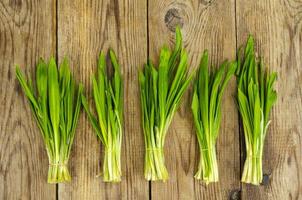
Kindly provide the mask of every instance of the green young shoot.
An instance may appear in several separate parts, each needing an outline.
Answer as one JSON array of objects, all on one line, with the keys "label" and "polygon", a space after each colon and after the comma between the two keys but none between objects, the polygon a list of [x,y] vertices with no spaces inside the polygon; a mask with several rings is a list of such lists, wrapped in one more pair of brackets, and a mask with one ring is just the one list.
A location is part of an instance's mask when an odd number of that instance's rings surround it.
[{"label": "green young shoot", "polygon": [[179,107],[181,98],[186,90],[193,76],[188,74],[187,53],[182,47],[182,40],[180,28],[176,27],[176,42],[174,50],[171,52],[166,46],[161,49],[158,68],[155,68],[150,60],[144,67],[143,70],[139,72],[139,80],[142,115],[142,124],[143,128],[146,152],[145,159],[145,166],[144,175],[147,180],[162,180],[164,181],[168,179],[168,173],[164,163],[164,156],[163,151],[164,143],[168,128],[176,111]]},{"label": "green young shoot", "polygon": [[208,52],[205,51],[201,59],[198,73],[194,83],[194,90],[192,102],[192,110],[200,152],[200,160],[198,170],[195,176],[196,179],[201,179],[207,183],[218,181],[218,169],[215,146],[220,127],[221,117],[221,101],[223,94],[228,82],[236,70],[236,63],[224,62],[220,67],[209,72],[208,67]]},{"label": "green young shoot", "polygon": [[37,66],[36,73],[36,85],[37,91],[34,90],[30,78],[28,81],[17,65],[16,70],[16,76],[28,100],[30,107],[39,127],[48,154],[49,160],[48,183],[54,183],[70,181],[71,177],[68,170],[67,165],[70,154],[71,148],[73,142],[81,105],[81,100],[82,86],[77,86],[71,74],[67,60],[65,59],[58,70],[55,60],[52,57],[48,63],[47,63],[40,59]]},{"label": "green young shoot", "polygon": [[258,185],[262,182],[262,161],[263,149],[265,138],[270,121],[269,120],[269,115],[273,105],[277,99],[277,94],[273,87],[274,82],[276,81],[277,76],[276,72],[270,73],[264,70],[263,62],[255,55],[254,48],[254,41],[252,36],[249,36],[246,46],[245,52],[239,51],[238,60],[237,81],[238,89],[237,100],[239,112],[240,112],[243,124],[247,155],[242,176],[242,182]]},{"label": "green young shoot", "polygon": [[93,76],[92,78],[93,84],[93,90],[94,102],[97,113],[97,117],[93,115],[89,108],[88,102],[83,94],[82,99],[83,106],[94,129],[97,136],[101,141],[104,146],[105,152],[103,167],[103,180],[106,182],[117,182],[121,181],[121,151],[122,135],[123,113],[123,83],[119,64],[118,64],[116,56],[113,50],[109,51],[110,60],[114,70],[111,79],[108,77],[107,73],[105,55],[101,53],[99,57],[97,77]]}]

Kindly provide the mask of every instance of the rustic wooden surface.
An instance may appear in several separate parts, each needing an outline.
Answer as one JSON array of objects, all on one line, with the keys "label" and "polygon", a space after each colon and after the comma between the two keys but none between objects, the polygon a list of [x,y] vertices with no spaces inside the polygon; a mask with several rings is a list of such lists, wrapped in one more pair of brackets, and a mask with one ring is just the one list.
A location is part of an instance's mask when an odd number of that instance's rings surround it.
[{"label": "rustic wooden surface", "polygon": [[[0,7],[0,158],[0,199],[157,199],[240,199],[271,200],[302,199],[302,86],[302,58],[302,0],[297,0],[188,0],[184,1],[162,0],[126,0],[122,1],[100,0],[42,0],[38,1],[20,0],[0,0]],[[279,78],[277,83],[278,99],[271,116],[272,121],[265,145],[264,164],[265,183],[258,187],[247,185],[240,182],[244,153],[241,141],[243,134],[239,127],[239,117],[233,100],[236,84],[233,78],[224,96],[223,107],[223,116],[217,150],[219,164],[220,182],[207,186],[199,181],[194,180],[193,176],[196,171],[199,155],[190,109],[190,90],[184,95],[182,106],[176,114],[168,134],[165,147],[166,163],[171,178],[165,183],[152,183],[145,181],[143,176],[144,148],[142,131],[140,125],[140,111],[138,94],[137,71],[149,57],[157,61],[159,49],[163,44],[173,45],[175,24],[181,24],[183,34],[184,44],[188,51],[191,68],[197,67],[202,52],[205,48],[209,49],[211,64],[216,65],[227,59],[235,59],[236,49],[243,44],[250,33],[255,36],[256,47],[270,69],[278,71]],[[102,171],[102,146],[97,140],[85,115],[81,114],[69,166],[73,178],[70,184],[51,185],[46,183],[48,162],[41,138],[28,106],[14,75],[15,64],[19,64],[28,74],[34,76],[35,64],[39,57],[56,57],[60,62],[65,55],[69,58],[75,77],[84,83],[86,95],[91,96],[91,84],[90,75],[95,72],[98,53],[102,50],[106,52],[109,46],[116,51],[121,64],[125,81],[125,119],[122,166],[123,174],[122,182],[118,184],[103,183],[101,178],[95,176]]]},{"label": "rustic wooden surface", "polygon": [[46,181],[48,169],[48,162],[43,142],[38,129],[32,118],[31,111],[15,77],[15,64],[20,64],[25,70],[28,75],[34,75],[35,64],[39,57],[52,55],[56,53],[56,39],[55,10],[55,1],[45,0],[31,2],[31,1],[22,2],[18,1],[1,0],[0,5],[0,111],[0,170],[0,199],[47,199],[51,200],[56,198],[56,186],[47,184]]}]

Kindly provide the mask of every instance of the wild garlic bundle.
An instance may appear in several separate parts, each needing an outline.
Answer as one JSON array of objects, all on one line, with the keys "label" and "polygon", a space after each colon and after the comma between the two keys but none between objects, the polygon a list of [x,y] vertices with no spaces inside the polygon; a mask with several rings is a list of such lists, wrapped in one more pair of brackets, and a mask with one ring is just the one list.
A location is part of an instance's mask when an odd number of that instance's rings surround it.
[{"label": "wild garlic bundle", "polygon": [[236,63],[225,62],[217,69],[208,70],[208,52],[205,51],[201,59],[198,73],[194,83],[194,90],[192,104],[191,109],[192,107],[193,116],[196,129],[196,133],[199,145],[200,155],[200,160],[198,170],[194,178],[204,180],[207,184],[211,182],[218,182],[218,168],[216,156],[216,150],[215,146],[220,127],[221,117],[221,102],[223,94],[228,82],[236,70]]},{"label": "wild garlic bundle", "polygon": [[40,129],[49,159],[48,183],[54,183],[70,181],[71,177],[67,167],[68,160],[70,155],[71,148],[74,138],[81,105],[81,100],[82,86],[77,86],[71,74],[67,60],[65,59],[58,70],[55,60],[52,57],[48,63],[47,63],[40,59],[36,71],[36,87],[37,91],[35,91],[30,78],[28,82],[18,66],[16,69],[16,75],[25,94],[29,102],[30,107]]},{"label": "wild garlic bundle", "polygon": [[123,113],[123,83],[120,68],[114,53],[111,49],[109,55],[114,70],[112,78],[108,77],[106,66],[105,55],[101,53],[99,57],[97,77],[98,78],[92,77],[93,83],[93,89],[94,101],[97,113],[97,117],[94,116],[90,110],[86,98],[82,94],[82,102],[97,136],[101,141],[105,149],[105,153],[103,167],[103,180],[106,182],[117,182],[121,181],[121,153],[122,135]]},{"label": "wild garlic bundle", "polygon": [[150,60],[145,66],[143,70],[139,72],[139,80],[142,115],[142,125],[143,127],[146,152],[145,157],[145,166],[144,175],[147,180],[161,180],[165,181],[168,177],[168,173],[164,163],[164,153],[163,151],[165,138],[172,119],[179,106],[181,98],[189,85],[192,75],[188,75],[187,55],[186,51],[182,48],[182,41],[180,29],[177,26],[176,31],[176,42],[174,50],[171,52],[166,46],[161,49],[158,68],[155,68]]},{"label": "wild garlic bundle", "polygon": [[246,160],[244,166],[242,177],[242,182],[258,185],[262,182],[262,161],[263,149],[265,138],[270,121],[269,116],[271,109],[277,98],[277,94],[273,87],[273,85],[277,77],[276,72],[270,73],[264,69],[262,60],[255,55],[254,48],[254,40],[250,35],[246,45],[245,52],[239,51],[238,62],[237,78],[238,92],[237,96],[238,106],[241,116],[243,124],[246,148]]}]

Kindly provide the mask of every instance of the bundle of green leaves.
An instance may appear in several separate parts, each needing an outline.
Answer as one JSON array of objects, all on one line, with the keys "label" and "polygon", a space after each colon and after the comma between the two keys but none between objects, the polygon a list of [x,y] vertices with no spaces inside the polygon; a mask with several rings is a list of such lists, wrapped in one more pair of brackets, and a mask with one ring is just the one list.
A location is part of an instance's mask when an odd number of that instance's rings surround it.
[{"label": "bundle of green leaves", "polygon": [[48,182],[51,183],[70,181],[71,177],[67,167],[68,160],[70,155],[71,148],[74,138],[81,105],[81,100],[82,86],[77,86],[71,74],[67,60],[65,59],[58,70],[55,60],[52,57],[48,63],[47,63],[40,59],[37,66],[36,75],[36,87],[37,91],[35,91],[31,79],[26,80],[24,75],[18,66],[16,68],[16,75],[25,94],[28,100],[30,107],[40,129],[46,148],[49,160]]},{"label": "bundle of green leaves", "polygon": [[201,59],[198,74],[194,83],[194,90],[192,104],[191,108],[192,108],[193,115],[200,152],[200,160],[198,170],[194,178],[204,180],[207,184],[211,182],[218,182],[218,169],[215,146],[220,127],[221,117],[221,102],[223,94],[228,82],[236,70],[236,63],[232,63],[225,61],[219,68],[213,69],[209,72],[208,67],[208,52],[205,51]]},{"label": "bundle of green leaves", "polygon": [[147,180],[161,180],[165,181],[168,177],[168,173],[164,163],[164,157],[163,150],[165,138],[170,124],[175,113],[179,107],[181,98],[186,90],[193,76],[188,74],[187,55],[186,51],[182,47],[182,39],[179,27],[176,27],[176,42],[174,50],[172,52],[165,46],[161,49],[158,68],[156,69],[150,60],[139,73],[140,96],[141,100],[142,120],[146,152],[145,159],[145,166],[144,175]]},{"label": "bundle of green leaves", "polygon": [[101,53],[99,57],[98,66],[97,78],[92,77],[93,83],[93,90],[94,102],[98,116],[96,118],[90,110],[88,103],[83,94],[82,96],[82,102],[91,123],[97,136],[101,141],[104,146],[105,152],[103,167],[103,180],[106,182],[117,182],[121,181],[121,153],[122,135],[123,113],[123,83],[119,64],[118,64],[116,56],[112,49],[109,52],[111,63],[114,69],[113,76],[109,77],[107,74],[105,55]]},{"label": "bundle of green leaves", "polygon": [[244,53],[240,49],[238,57],[237,83],[238,87],[237,101],[243,124],[246,149],[246,160],[244,166],[242,177],[242,182],[258,185],[262,182],[262,159],[264,142],[270,120],[269,119],[269,115],[273,105],[277,99],[277,94],[273,87],[273,85],[277,77],[275,72],[271,73],[264,69],[262,60],[255,55],[254,48],[254,41],[252,36],[249,36]]}]

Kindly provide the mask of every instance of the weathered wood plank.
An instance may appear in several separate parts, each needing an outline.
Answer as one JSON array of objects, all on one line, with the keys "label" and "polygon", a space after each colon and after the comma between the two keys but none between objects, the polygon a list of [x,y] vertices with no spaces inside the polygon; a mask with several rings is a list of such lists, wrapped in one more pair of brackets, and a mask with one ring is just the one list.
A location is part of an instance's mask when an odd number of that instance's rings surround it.
[{"label": "weathered wood plank", "polygon": [[[190,108],[191,100],[190,91],[183,99],[183,103],[179,111],[175,116],[166,139],[165,154],[167,167],[170,174],[170,179],[165,183],[152,183],[151,187],[152,199],[227,199],[233,191],[240,190],[240,174],[239,141],[238,116],[232,96],[235,92],[235,80],[233,79],[229,85],[223,101],[223,115],[220,133],[217,146],[217,152],[219,165],[220,179],[219,183],[211,184],[207,186],[200,181],[195,181],[193,177],[197,169],[199,154]],[[151,58],[157,60],[160,47],[165,43],[174,43],[174,28],[176,24],[182,25],[184,44],[188,51],[190,64],[193,69],[198,66],[200,57],[203,50],[208,48],[211,62],[214,65],[221,64],[225,58],[235,59],[236,42],[235,31],[235,1],[173,1],[155,0],[149,2],[149,50]]]},{"label": "weathered wood plank", "polygon": [[83,112],[81,117],[73,148],[71,162],[71,173],[74,180],[68,185],[59,185],[59,199],[147,199],[149,195],[148,192],[148,184],[143,178],[143,159],[144,151],[143,136],[139,125],[140,121],[140,114],[137,73],[138,67],[142,65],[145,61],[147,57],[147,29],[146,2],[137,0],[135,1],[112,1],[108,0],[96,1],[68,0],[70,1],[60,1],[58,7],[58,47],[59,57],[61,58],[65,55],[69,57],[77,78],[83,82],[86,89],[85,93],[91,97],[91,76],[96,70],[98,54],[102,50],[106,52],[110,46],[116,51],[121,65],[124,78],[125,100],[125,122],[122,150],[122,169],[123,175],[122,182],[118,184],[107,183],[103,183],[101,177],[94,177],[101,172],[102,168],[103,152],[101,152],[101,146],[94,134],[89,122]]},{"label": "weathered wood plank", "polygon": [[33,75],[35,71],[35,64],[39,57],[49,57],[55,53],[56,42],[55,27],[55,1],[48,0],[34,1],[12,1],[4,0],[0,2],[0,90],[0,108],[1,112],[0,125],[0,199],[55,199],[56,196],[55,185],[47,185],[48,159],[41,136],[31,112],[27,101],[15,77],[15,64],[21,65],[22,70],[29,74]]},{"label": "weathered wood plank", "polygon": [[264,199],[302,199],[302,175],[301,171],[302,167],[302,130],[301,117],[302,104],[301,100],[302,96],[301,80],[302,35],[302,1],[286,0],[250,1],[237,0],[237,24],[238,44],[244,44],[249,33],[253,34],[255,38],[257,51],[264,57],[264,61],[270,69],[278,72],[278,79],[276,87],[278,94],[277,104],[273,109],[271,116],[272,121],[266,138],[263,162],[263,171],[269,178],[266,185],[256,187],[244,184],[242,186],[242,193],[243,199],[255,199],[259,200]]}]

